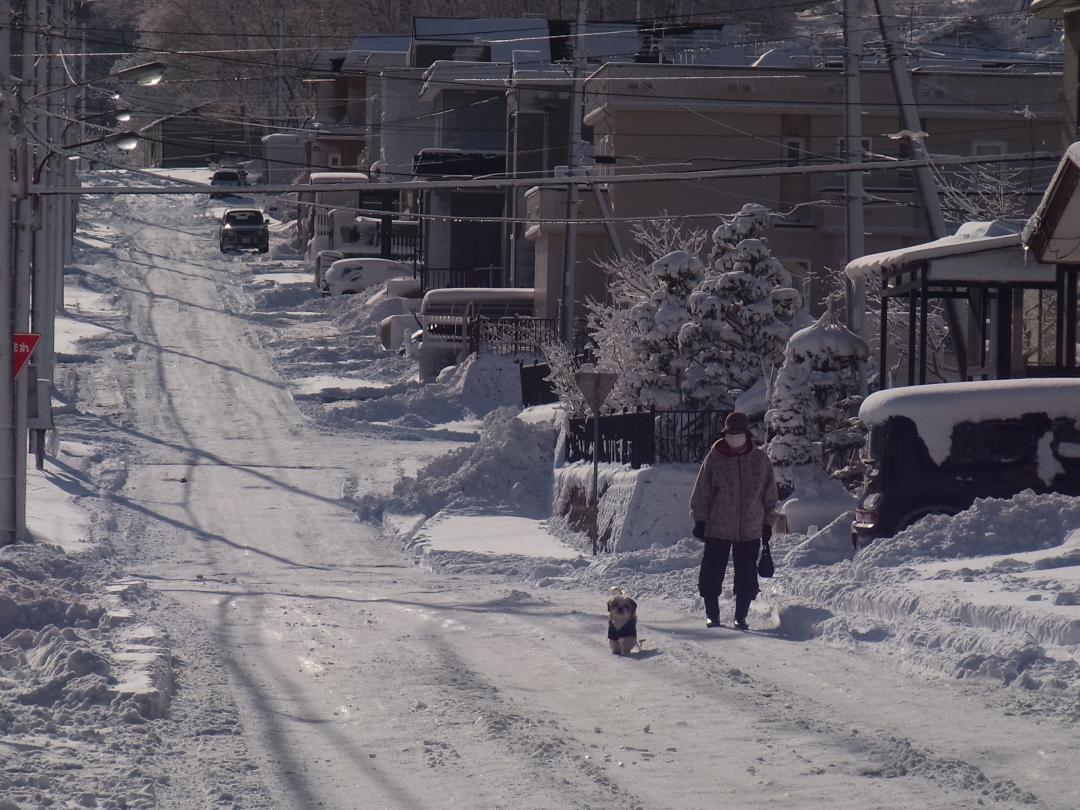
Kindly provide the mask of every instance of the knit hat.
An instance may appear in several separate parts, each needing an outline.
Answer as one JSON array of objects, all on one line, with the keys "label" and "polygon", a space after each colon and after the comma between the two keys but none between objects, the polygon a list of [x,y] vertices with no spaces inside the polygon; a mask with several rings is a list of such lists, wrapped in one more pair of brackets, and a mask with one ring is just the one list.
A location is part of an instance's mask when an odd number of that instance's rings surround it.
[{"label": "knit hat", "polygon": [[745,413],[737,411],[732,411],[726,418],[724,425],[724,433],[739,433],[750,434],[750,426],[748,418]]}]

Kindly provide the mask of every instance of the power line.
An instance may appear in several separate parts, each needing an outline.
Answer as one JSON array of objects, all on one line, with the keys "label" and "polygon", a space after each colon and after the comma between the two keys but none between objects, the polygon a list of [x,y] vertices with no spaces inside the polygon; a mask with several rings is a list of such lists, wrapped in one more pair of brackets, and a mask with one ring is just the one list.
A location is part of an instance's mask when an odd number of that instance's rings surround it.
[{"label": "power line", "polygon": [[[594,185],[664,182],[691,179],[711,179],[718,180],[747,177],[824,174],[854,171],[868,172],[922,167],[928,164],[922,160],[899,160],[854,163],[743,169],[698,170],[649,174],[577,175],[571,182]],[[525,187],[555,187],[567,185],[572,179],[564,177],[550,177],[539,181],[534,178],[510,178],[367,182],[328,184],[299,184],[269,185],[247,188],[249,194],[275,194],[294,191],[309,192],[458,189]],[[934,159],[936,166],[959,166],[973,164],[993,164],[1037,160],[1060,161],[1061,152],[1038,151],[987,156],[957,156]],[[192,193],[191,189],[178,190],[157,188],[153,189],[127,187],[121,192],[115,188],[35,186],[30,189],[31,193],[46,194],[153,194]],[[217,191],[215,187],[204,185],[197,190],[202,192]]]}]

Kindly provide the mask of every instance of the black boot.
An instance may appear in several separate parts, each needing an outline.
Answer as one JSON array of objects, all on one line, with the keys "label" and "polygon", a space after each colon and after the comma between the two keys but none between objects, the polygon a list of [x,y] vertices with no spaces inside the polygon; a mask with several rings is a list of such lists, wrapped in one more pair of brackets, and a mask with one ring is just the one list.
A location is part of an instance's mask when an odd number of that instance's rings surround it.
[{"label": "black boot", "polygon": [[736,595],[736,602],[734,624],[736,628],[744,630],[748,629],[748,625],[746,621],[746,617],[748,613],[752,599],[740,595]]},{"label": "black boot", "polygon": [[707,596],[703,597],[704,601],[707,620],[706,627],[716,627],[720,625],[719,618],[720,613],[719,602],[719,595]]}]

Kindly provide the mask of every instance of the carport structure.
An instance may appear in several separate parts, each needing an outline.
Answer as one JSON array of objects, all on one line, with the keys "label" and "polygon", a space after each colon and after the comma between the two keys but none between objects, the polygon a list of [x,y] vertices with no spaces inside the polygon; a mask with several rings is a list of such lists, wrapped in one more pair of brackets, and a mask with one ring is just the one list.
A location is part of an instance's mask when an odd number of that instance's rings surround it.
[{"label": "carport structure", "polygon": [[[965,223],[954,235],[923,244],[858,258],[847,265],[846,273],[851,279],[880,275],[879,344],[879,388],[888,388],[890,318],[906,318],[907,385],[927,383],[929,318],[936,303],[956,298],[967,305],[962,310],[962,336],[952,335],[950,353],[956,360],[958,381],[1050,376],[1077,376],[1076,338],[1077,314],[1077,265],[1041,263],[1025,246],[1021,236],[1024,220]],[[894,302],[906,301],[906,307],[890,306]]]}]

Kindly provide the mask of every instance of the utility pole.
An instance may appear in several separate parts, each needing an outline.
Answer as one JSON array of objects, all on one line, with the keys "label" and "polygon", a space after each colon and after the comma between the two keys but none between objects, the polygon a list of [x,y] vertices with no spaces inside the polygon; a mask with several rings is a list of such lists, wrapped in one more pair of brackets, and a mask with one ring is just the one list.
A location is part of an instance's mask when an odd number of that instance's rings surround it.
[{"label": "utility pole", "polygon": [[[26,133],[34,127],[31,109],[26,103],[33,92],[38,38],[37,29],[38,0],[24,0],[23,7],[19,101],[20,112],[18,146],[16,210],[13,224],[16,229],[16,242],[14,260],[15,299],[14,322],[15,332],[25,333],[30,331],[31,277],[33,242],[33,207],[29,189],[35,165],[33,143]],[[31,365],[15,379],[16,503],[16,526],[21,535],[26,524],[27,414],[31,391],[36,397],[36,363]]]},{"label": "utility pole", "polygon": [[[53,376],[55,336],[55,247],[54,242],[56,201],[48,198],[56,195],[35,195],[33,221],[31,329],[42,337],[35,355],[36,385],[30,395],[36,406],[29,425],[33,435],[37,469],[43,468],[45,433],[51,426],[51,393]],[[43,33],[39,36],[33,83],[34,95],[42,96],[38,103],[44,108],[35,111],[33,124],[37,143],[41,146],[43,165],[39,181],[45,185],[53,184],[53,172],[48,155],[55,136],[55,94],[44,95],[55,88],[52,27],[54,0],[39,0],[36,4],[36,25]],[[36,150],[32,154],[31,163],[35,174],[38,161]]]},{"label": "utility pole", "polygon": [[17,438],[16,401],[17,389],[13,373],[14,327],[14,276],[11,259],[11,139],[13,122],[10,67],[11,63],[11,0],[0,0],[0,113],[0,324],[0,438],[0,545],[7,545],[18,540],[22,530],[17,521],[18,488],[16,454],[21,452]]},{"label": "utility pole", "polygon": [[[894,89],[900,109],[902,128],[907,130],[906,140],[910,145],[912,156],[922,160],[923,164],[915,168],[917,187],[922,200],[929,230],[933,240],[946,236],[946,228],[937,189],[929,163],[929,156],[922,136],[915,135],[922,129],[916,104],[911,76],[901,57],[898,28],[891,0],[874,0],[880,29],[893,81]],[[946,313],[957,359],[961,379],[967,379],[967,354],[965,327],[966,319],[962,318],[957,300],[949,297],[946,301]]]},{"label": "utility pole", "polygon": [[[861,116],[862,112],[860,68],[863,45],[862,24],[863,26],[862,0],[844,0],[845,56],[844,60],[845,82],[845,162],[850,163],[863,163]],[[846,263],[864,255],[864,200],[863,177],[862,172],[850,172],[845,175],[846,219]],[[866,287],[864,278],[860,278],[850,283],[847,319],[849,329],[865,340]]]},{"label": "utility pole", "polygon": [[566,222],[564,240],[564,255],[562,327],[563,341],[573,350],[575,344],[577,279],[576,274],[577,252],[577,220],[579,203],[578,184],[573,180],[580,165],[584,67],[585,61],[584,31],[586,22],[587,0],[577,0],[577,9],[574,46],[573,86],[570,107],[570,129],[568,149],[568,177],[570,181],[567,185]]}]

